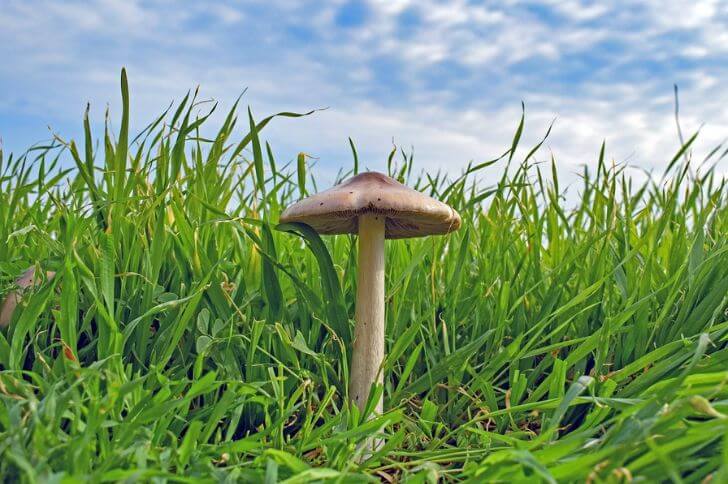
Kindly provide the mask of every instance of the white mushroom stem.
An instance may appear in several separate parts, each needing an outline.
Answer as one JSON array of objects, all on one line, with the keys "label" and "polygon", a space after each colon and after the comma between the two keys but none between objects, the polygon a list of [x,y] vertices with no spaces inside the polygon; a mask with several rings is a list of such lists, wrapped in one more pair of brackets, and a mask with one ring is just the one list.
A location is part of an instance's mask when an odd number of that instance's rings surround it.
[{"label": "white mushroom stem", "polygon": [[[383,376],[380,367],[384,358],[385,307],[384,303],[385,261],[384,255],[385,233],[385,217],[377,214],[363,214],[358,219],[359,235],[358,276],[355,318],[356,322],[354,336],[350,384],[350,397],[361,411],[366,405],[372,385],[376,383],[383,384]],[[383,402],[381,396],[374,409],[377,414],[382,414]]]}]

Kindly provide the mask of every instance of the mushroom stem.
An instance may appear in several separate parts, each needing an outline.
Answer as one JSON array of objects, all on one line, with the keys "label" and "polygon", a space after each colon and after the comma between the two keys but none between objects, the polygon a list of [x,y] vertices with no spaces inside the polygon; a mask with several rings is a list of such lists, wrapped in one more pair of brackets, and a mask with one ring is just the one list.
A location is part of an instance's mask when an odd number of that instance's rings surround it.
[{"label": "mushroom stem", "polygon": [[[373,382],[383,384],[383,376],[380,367],[384,358],[384,326],[385,322],[384,301],[385,262],[384,255],[385,229],[385,217],[380,214],[362,214],[358,219],[359,235],[358,276],[355,317],[356,321],[353,348],[350,384],[350,397],[361,411],[365,408]],[[381,396],[375,407],[376,414],[382,414],[383,402]]]}]

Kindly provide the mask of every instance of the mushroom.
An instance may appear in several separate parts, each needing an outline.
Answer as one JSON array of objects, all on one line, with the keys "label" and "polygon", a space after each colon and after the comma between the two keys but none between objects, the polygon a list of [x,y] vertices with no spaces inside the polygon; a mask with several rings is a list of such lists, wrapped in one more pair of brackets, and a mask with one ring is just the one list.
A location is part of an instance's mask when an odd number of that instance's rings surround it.
[{"label": "mushroom", "polygon": [[[21,299],[23,291],[28,288],[39,284],[43,281],[40,276],[36,276],[35,271],[35,266],[32,266],[23,273],[16,281],[16,284],[20,289],[10,292],[0,308],[0,327],[7,327],[11,321],[14,312]],[[52,271],[47,271],[46,276],[47,280],[52,280],[56,273]]]},{"label": "mushroom", "polygon": [[[310,226],[320,234],[359,234],[358,270],[354,336],[349,391],[350,397],[359,409],[364,410],[373,383],[384,384],[380,367],[384,359],[385,307],[385,268],[384,239],[408,238],[447,233],[459,229],[461,222],[459,214],[449,206],[412,189],[385,175],[375,172],[366,172],[353,177],[338,185],[302,200],[288,207],[280,216],[280,223],[301,222]],[[375,413],[382,414],[383,402],[381,396],[375,407]]]}]

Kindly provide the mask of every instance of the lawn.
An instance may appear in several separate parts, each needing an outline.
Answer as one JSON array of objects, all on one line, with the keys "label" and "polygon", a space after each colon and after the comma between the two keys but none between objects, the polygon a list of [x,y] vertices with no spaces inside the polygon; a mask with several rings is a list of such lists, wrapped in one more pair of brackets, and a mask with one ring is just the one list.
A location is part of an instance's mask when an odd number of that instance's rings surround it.
[{"label": "lawn", "polygon": [[[131,131],[129,90],[122,72],[122,111],[118,130],[92,134],[86,118],[84,140],[57,139],[21,155],[0,155],[0,300],[16,288],[13,281],[30,266],[57,274],[26,292],[9,325],[0,335],[0,473],[6,481],[33,482],[202,482],[450,482],[728,482],[728,214],[725,182],[713,164],[726,152],[716,148],[706,160],[693,157],[691,136],[676,154],[667,148],[662,170],[638,182],[609,158],[608,146],[584,158],[595,160],[566,191],[546,148],[519,145],[523,119],[498,160],[471,163],[460,175],[421,172],[408,152],[393,150],[387,164],[390,176],[459,210],[462,228],[447,236],[388,241],[386,248],[386,343],[384,413],[365,415],[349,405],[347,395],[357,273],[357,238],[346,235],[320,237],[303,226],[276,227],[283,208],[328,186],[317,186],[306,155],[282,161],[262,138],[267,123],[305,115],[288,113],[257,119],[236,103],[215,131],[192,93],[141,131]],[[365,169],[352,144],[352,157],[340,180]],[[376,436],[384,445],[370,455],[362,443]]]}]

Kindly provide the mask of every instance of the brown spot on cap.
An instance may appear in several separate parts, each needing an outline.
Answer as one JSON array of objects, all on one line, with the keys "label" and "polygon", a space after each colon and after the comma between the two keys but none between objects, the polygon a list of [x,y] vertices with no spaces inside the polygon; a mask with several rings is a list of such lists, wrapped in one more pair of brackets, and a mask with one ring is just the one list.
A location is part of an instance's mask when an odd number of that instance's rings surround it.
[{"label": "brown spot on cap", "polygon": [[424,194],[414,190],[385,175],[375,172],[366,172],[353,177],[336,186],[302,200],[290,206],[281,214],[280,223],[299,222],[308,224],[321,234],[341,234],[358,232],[358,216],[367,213],[381,214],[386,217],[385,228],[385,237],[389,239],[408,238],[447,233],[459,229],[461,222],[459,214],[449,206]]}]

